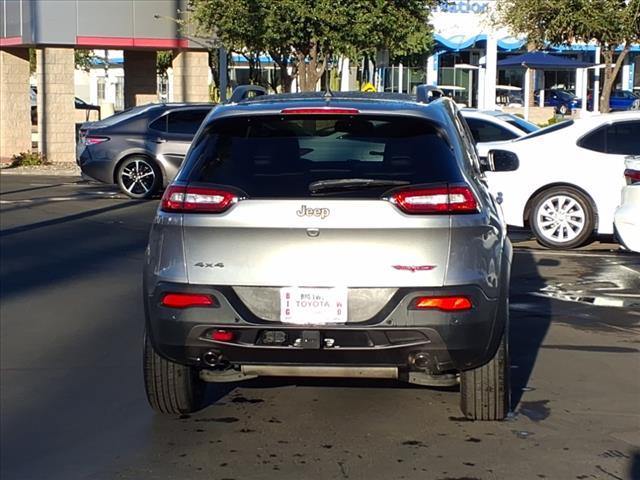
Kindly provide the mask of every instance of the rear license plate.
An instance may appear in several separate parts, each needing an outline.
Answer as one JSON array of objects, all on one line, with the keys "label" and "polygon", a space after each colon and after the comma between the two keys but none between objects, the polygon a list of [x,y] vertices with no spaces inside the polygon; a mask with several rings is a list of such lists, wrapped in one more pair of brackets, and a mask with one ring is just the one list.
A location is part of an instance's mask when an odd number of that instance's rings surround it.
[{"label": "rear license plate", "polygon": [[284,323],[307,325],[320,325],[342,323],[347,323],[347,288],[317,288],[295,287],[285,287],[280,289],[281,309],[280,319]]}]

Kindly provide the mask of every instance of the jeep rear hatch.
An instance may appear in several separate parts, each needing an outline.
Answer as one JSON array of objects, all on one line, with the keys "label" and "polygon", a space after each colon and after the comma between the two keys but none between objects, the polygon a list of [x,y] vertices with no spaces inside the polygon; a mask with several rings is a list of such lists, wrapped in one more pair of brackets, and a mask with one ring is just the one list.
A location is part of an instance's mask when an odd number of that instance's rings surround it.
[{"label": "jeep rear hatch", "polygon": [[360,114],[306,113],[230,118],[215,122],[196,140],[185,170],[178,183],[167,190],[163,202],[163,210],[184,213],[183,223],[186,261],[190,283],[244,286],[341,286],[362,287],[405,286],[441,286],[444,281],[449,253],[450,215],[477,212],[474,194],[465,184],[454,154],[444,135],[436,125],[425,120],[400,116],[372,116]]}]

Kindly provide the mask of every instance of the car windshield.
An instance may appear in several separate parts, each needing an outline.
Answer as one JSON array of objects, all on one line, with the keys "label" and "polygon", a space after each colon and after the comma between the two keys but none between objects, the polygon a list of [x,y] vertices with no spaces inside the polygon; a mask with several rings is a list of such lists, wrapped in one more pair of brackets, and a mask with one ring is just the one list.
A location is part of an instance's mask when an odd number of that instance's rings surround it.
[{"label": "car windshield", "polygon": [[566,120],[568,121],[563,121],[544,128],[538,130],[525,136],[519,138],[513,141],[520,141],[548,134],[568,127],[574,124],[574,120]]},{"label": "car windshield", "polygon": [[572,100],[576,97],[571,93],[566,91],[561,90],[557,90],[555,91],[554,91],[560,99],[568,101]]},{"label": "car windshield", "polygon": [[128,120],[157,106],[158,105],[152,104],[147,105],[134,107],[124,110],[113,115],[105,119],[94,123],[99,125],[101,127],[105,127],[114,125],[120,122]]},{"label": "car windshield", "polygon": [[513,115],[505,115],[505,117],[499,117],[504,120],[508,123],[514,126],[520,130],[528,134],[540,130],[540,127],[517,116]]},{"label": "car windshield", "polygon": [[413,118],[394,116],[328,116],[287,116],[270,116],[223,119],[212,124],[197,140],[187,162],[191,167],[182,181],[235,186],[251,197],[305,197],[317,195],[339,195],[353,197],[379,196],[384,191],[403,185],[460,181],[460,171],[453,152],[443,134],[433,123]]}]

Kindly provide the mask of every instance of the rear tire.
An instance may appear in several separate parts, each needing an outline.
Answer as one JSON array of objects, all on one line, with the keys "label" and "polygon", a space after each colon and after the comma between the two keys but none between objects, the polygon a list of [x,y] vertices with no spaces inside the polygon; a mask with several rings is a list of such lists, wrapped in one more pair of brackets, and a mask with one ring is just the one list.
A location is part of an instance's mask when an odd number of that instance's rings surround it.
[{"label": "rear tire", "polygon": [[204,404],[205,388],[205,382],[200,379],[198,371],[194,368],[182,365],[166,360],[157,354],[145,333],[143,360],[143,370],[146,394],[150,405],[156,412],[166,414],[183,414],[192,413],[202,408]]},{"label": "rear tire", "polygon": [[460,389],[461,397],[460,409],[466,418],[473,420],[490,421],[503,420],[509,411],[510,391],[510,375],[507,334],[505,329],[494,357],[486,364],[475,369],[462,372],[460,378],[461,385]]}]

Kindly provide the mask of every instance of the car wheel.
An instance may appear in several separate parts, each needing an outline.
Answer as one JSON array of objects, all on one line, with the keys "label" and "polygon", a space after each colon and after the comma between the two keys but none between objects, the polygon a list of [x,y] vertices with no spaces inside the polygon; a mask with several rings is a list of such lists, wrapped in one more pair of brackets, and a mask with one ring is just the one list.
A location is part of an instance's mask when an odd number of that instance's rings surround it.
[{"label": "car wheel", "polygon": [[461,411],[466,418],[473,420],[490,421],[502,420],[508,415],[510,398],[510,373],[508,349],[508,331],[506,327],[494,356],[487,364],[474,369],[462,372],[460,377]]},{"label": "car wheel", "polygon": [[160,170],[155,162],[145,157],[139,156],[134,156],[126,159],[121,163],[117,171],[117,182],[122,192],[131,198],[138,199],[144,199],[152,197],[160,187],[162,183],[162,175]]},{"label": "car wheel", "polygon": [[590,202],[582,193],[575,189],[568,187],[557,187],[544,191],[533,200],[529,221],[531,227],[536,238],[539,243],[549,248],[566,249],[576,248],[586,243],[593,233],[595,225],[595,214]]},{"label": "car wheel", "polygon": [[172,414],[185,414],[197,411],[204,405],[205,387],[205,382],[199,378],[199,372],[195,368],[174,363],[163,358],[157,354],[145,333],[143,360],[143,372],[147,399],[152,408],[159,413]]},{"label": "car wheel", "polygon": [[561,115],[565,115],[568,113],[568,109],[567,105],[563,104],[558,107],[558,111]]}]

